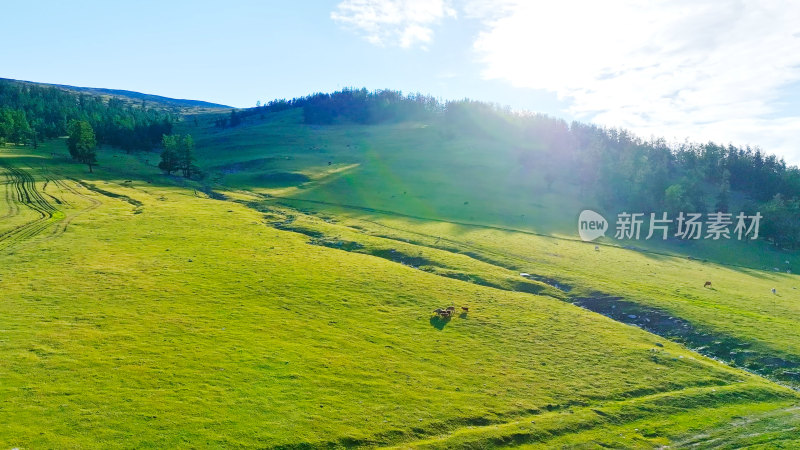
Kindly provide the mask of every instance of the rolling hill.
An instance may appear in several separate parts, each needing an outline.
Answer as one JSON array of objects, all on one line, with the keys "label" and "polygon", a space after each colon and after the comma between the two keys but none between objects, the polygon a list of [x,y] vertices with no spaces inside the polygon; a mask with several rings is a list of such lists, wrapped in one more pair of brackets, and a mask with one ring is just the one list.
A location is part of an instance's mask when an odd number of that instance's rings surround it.
[{"label": "rolling hill", "polygon": [[115,98],[125,100],[129,102],[149,102],[165,108],[174,108],[192,110],[211,110],[230,109],[230,106],[197,100],[183,99],[178,99],[126,90],[72,86],[68,85],[43,83],[34,82],[4,78],[0,78],[0,82],[5,82],[22,85],[28,85],[50,87],[55,87],[70,92],[86,94],[106,98]]},{"label": "rolling hill", "polygon": [[[797,253],[777,250],[765,242],[711,241],[638,241],[635,247],[603,237],[603,252],[594,252],[594,245],[579,241],[575,229],[577,212],[597,204],[564,179],[548,189],[543,179],[519,163],[518,147],[499,136],[448,138],[433,124],[407,122],[387,125],[342,125],[320,126],[304,124],[299,110],[278,113],[249,125],[221,130],[210,125],[188,128],[197,138],[199,153],[218,188],[245,191],[249,203],[268,208],[278,205],[331,215],[346,226],[322,231],[319,224],[305,228],[308,235],[322,234],[330,239],[348,236],[347,240],[362,246],[371,234],[419,244],[504,268],[513,280],[522,272],[561,288],[562,296],[582,306],[672,338],[711,356],[796,386],[800,382],[797,325],[800,319],[796,275],[774,272],[773,267],[795,267],[800,263]],[[453,276],[472,280],[479,279],[467,270]],[[703,286],[707,280],[714,280],[710,289]]]},{"label": "rolling hill", "polygon": [[[216,120],[229,112],[191,111],[175,128],[195,137],[202,181],[165,175],[157,168],[158,154],[101,148],[94,174],[70,160],[62,139],[50,140],[38,147],[6,145],[0,153],[0,287],[4,296],[0,306],[0,445],[11,447],[256,447],[287,448],[381,446],[440,448],[534,447],[791,446],[800,444],[799,378],[797,275],[762,270],[798,258],[758,243],[730,246],[663,244],[631,249],[607,240],[599,247],[576,240],[575,216],[594,202],[565,178],[549,184],[523,163],[524,152],[511,137],[500,135],[448,135],[431,122],[305,124],[298,108],[255,116],[237,127],[217,128]],[[469,308],[449,319],[436,318],[430,311],[451,305]]]}]

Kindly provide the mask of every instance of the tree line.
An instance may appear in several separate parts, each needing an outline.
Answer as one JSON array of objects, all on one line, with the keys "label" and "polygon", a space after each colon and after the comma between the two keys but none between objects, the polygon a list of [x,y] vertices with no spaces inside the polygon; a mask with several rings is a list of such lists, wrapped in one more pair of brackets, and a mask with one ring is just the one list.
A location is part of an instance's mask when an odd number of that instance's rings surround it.
[{"label": "tree line", "polygon": [[68,135],[70,124],[74,121],[86,122],[91,126],[96,136],[97,144],[115,146],[127,151],[142,150],[151,150],[161,144],[162,135],[171,133],[176,116],[162,109],[148,107],[145,102],[127,102],[117,97],[105,98],[100,96],[74,92],[61,88],[0,79],[0,143],[9,142],[37,146],[42,140]]},{"label": "tree line", "polygon": [[[760,211],[764,218],[761,235],[778,247],[786,249],[800,249],[800,168],[787,165],[784,160],[757,147],[724,145],[712,142],[668,144],[664,139],[644,140],[627,131],[575,122],[571,124],[544,116],[528,116],[504,122],[518,122],[520,133],[542,148],[557,150],[535,154],[531,163],[537,173],[545,177],[568,180],[578,186],[583,195],[594,199],[607,210],[649,213],[668,212],[671,218],[679,213],[745,212],[750,215]],[[474,127],[482,126],[476,121]]]},{"label": "tree line", "polygon": [[[159,168],[169,175],[178,171],[183,177],[188,178],[202,176],[201,170],[195,165],[194,142],[191,135],[166,135],[162,135],[161,145],[163,149],[160,156]],[[66,142],[71,157],[76,161],[87,165],[91,174],[93,166],[97,165],[96,149],[97,145],[96,135],[89,121],[72,120],[68,127],[68,134]]]},{"label": "tree line", "polygon": [[145,101],[128,101],[115,97],[106,98],[102,96],[73,92],[62,88],[0,79],[0,145],[7,142],[36,147],[43,140],[67,135],[66,144],[72,158],[76,161],[87,165],[90,172],[97,163],[97,146],[102,145],[113,146],[128,151],[149,151],[160,146],[164,149],[159,167],[167,173],[179,172],[187,178],[199,175],[200,171],[194,163],[194,144],[191,135],[172,135],[173,124],[178,117],[163,108],[148,107]]},{"label": "tree line", "polygon": [[331,93],[318,93],[289,100],[283,99],[274,100],[254,108],[232,110],[229,116],[218,118],[215,123],[217,127],[224,128],[237,126],[247,119],[256,116],[264,117],[265,113],[274,113],[296,108],[302,108],[304,124],[327,125],[337,123],[375,124],[397,122],[409,120],[426,120],[434,117],[443,110],[444,105],[433,97],[420,94],[404,95],[401,91],[387,90],[369,91],[363,88],[359,89],[348,88]]}]

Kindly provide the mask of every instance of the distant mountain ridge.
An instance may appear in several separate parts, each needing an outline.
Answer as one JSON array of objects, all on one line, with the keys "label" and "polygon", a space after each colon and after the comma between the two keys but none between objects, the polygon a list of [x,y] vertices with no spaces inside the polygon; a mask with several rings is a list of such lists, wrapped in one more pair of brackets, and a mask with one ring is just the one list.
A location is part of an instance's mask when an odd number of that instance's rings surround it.
[{"label": "distant mountain ridge", "polygon": [[18,83],[45,86],[50,86],[76,92],[97,95],[108,95],[118,97],[122,97],[133,100],[142,100],[161,104],[166,106],[184,108],[216,108],[232,109],[231,106],[197,100],[185,99],[179,99],[144,93],[134,91],[124,90],[76,86],[20,80],[7,78],[0,78],[0,81],[14,82]]}]

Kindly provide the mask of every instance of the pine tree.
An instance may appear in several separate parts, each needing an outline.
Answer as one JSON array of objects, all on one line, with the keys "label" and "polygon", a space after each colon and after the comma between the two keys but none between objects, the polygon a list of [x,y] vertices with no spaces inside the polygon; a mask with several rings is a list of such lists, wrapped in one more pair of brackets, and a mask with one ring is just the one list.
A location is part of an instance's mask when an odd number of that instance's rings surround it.
[{"label": "pine tree", "polygon": [[179,154],[178,149],[177,136],[171,135],[163,135],[162,140],[163,150],[161,154],[161,160],[158,165],[159,168],[170,175],[179,168]]},{"label": "pine tree", "polygon": [[234,127],[238,126],[241,122],[241,115],[237,114],[236,110],[232,110],[231,113],[230,117],[229,124],[230,127]]},{"label": "pine tree", "polygon": [[719,193],[717,197],[717,202],[716,207],[718,212],[728,212],[730,204],[730,173],[728,169],[724,169]]},{"label": "pine tree", "polygon": [[93,172],[92,167],[97,164],[96,155],[96,140],[94,131],[91,125],[86,121],[81,121],[73,120],[68,127],[69,135],[67,140],[67,144],[70,154],[74,160],[88,165],[90,174]]},{"label": "pine tree", "polygon": [[180,146],[180,156],[179,154],[180,167],[183,172],[183,176],[186,178],[190,178],[195,171],[196,173],[196,168],[193,163],[195,159],[194,154],[194,143],[191,135],[186,135],[181,138],[179,136]]},{"label": "pine tree", "polygon": [[199,172],[198,168],[194,164],[195,159],[194,152],[194,143],[191,135],[163,135],[162,142],[164,148],[161,155],[161,160],[158,166],[168,174],[178,170],[185,178],[190,178]]}]

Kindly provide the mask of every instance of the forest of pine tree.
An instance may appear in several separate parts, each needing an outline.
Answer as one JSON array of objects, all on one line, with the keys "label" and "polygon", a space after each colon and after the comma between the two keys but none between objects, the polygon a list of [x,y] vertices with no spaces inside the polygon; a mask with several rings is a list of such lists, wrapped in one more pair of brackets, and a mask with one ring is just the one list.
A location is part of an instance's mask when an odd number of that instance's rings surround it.
[{"label": "forest of pine tree", "polygon": [[73,92],[62,88],[0,79],[0,143],[7,142],[36,146],[41,140],[67,135],[69,124],[73,121],[83,121],[89,123],[95,134],[98,144],[118,147],[127,151],[150,150],[160,145],[163,134],[170,134],[175,117],[162,109],[152,108],[143,103],[128,102],[116,97],[106,98],[99,96]]}]

